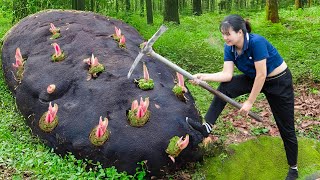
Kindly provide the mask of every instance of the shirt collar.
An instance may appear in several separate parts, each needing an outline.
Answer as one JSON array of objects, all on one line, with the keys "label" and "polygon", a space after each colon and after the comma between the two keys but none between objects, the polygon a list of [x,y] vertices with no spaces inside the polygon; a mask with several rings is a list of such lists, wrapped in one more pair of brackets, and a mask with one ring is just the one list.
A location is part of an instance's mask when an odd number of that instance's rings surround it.
[{"label": "shirt collar", "polygon": [[[248,49],[249,45],[249,41],[250,37],[249,39],[249,33],[246,33],[246,37],[244,39],[244,43],[242,52],[243,52]],[[235,52],[235,46],[234,44],[231,48],[232,52]]]}]

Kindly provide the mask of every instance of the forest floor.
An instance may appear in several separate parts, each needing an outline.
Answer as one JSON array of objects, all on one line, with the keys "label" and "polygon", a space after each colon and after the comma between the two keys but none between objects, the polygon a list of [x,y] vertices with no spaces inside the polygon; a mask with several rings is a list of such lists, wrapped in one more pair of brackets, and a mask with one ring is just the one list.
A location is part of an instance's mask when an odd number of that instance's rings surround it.
[{"label": "forest floor", "polygon": [[[295,103],[294,107],[295,111],[295,125],[296,131],[298,135],[302,135],[316,139],[320,139],[320,84],[309,83],[305,84],[295,85],[294,89],[295,95]],[[225,141],[225,145],[242,142],[256,137],[256,135],[263,134],[274,136],[280,136],[279,131],[274,120],[273,119],[271,110],[269,105],[266,99],[255,102],[255,106],[263,111],[258,113],[262,117],[263,121],[259,122],[254,120],[250,120],[243,118],[238,119],[234,114],[237,114],[237,110],[229,107],[229,113],[223,116],[223,121],[228,121],[232,122],[233,127],[237,129],[239,133],[233,133],[229,134],[227,140]],[[254,130],[253,131],[252,126],[255,126]],[[218,139],[217,135],[215,139]]]}]

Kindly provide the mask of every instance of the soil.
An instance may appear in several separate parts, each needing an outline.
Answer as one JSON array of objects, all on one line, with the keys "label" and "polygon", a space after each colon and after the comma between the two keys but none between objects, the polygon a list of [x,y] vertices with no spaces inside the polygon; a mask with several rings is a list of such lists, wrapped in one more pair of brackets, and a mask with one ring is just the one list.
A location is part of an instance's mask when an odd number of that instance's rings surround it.
[{"label": "soil", "polygon": [[[294,86],[295,96],[295,125],[296,131],[302,134],[306,134],[314,128],[316,127],[320,127],[320,84],[306,83],[307,84],[297,85]],[[236,109],[229,107],[231,106],[226,107],[231,111],[221,119],[225,121],[231,121],[233,125],[238,131],[238,133],[233,133],[229,134],[227,140],[223,143],[226,145],[234,143],[239,143],[256,137],[256,135],[251,132],[252,127],[257,128],[268,128],[266,135],[275,136],[279,136],[279,132],[275,122],[272,116],[272,113],[269,105],[266,99],[256,102],[254,106],[263,111],[257,113],[262,117],[263,121],[259,122],[253,119],[249,118],[242,118],[238,119],[234,114],[238,114]],[[320,133],[318,133],[315,138],[320,140]]]}]

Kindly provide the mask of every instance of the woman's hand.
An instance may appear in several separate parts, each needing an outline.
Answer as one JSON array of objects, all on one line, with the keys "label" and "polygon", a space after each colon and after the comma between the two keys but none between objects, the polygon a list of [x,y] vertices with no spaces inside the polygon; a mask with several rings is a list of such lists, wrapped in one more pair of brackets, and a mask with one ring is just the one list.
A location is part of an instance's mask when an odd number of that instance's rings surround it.
[{"label": "woman's hand", "polygon": [[194,74],[193,76],[193,80],[189,80],[190,83],[194,85],[199,85],[200,81],[202,81],[203,76],[204,75],[200,73],[198,74]]},{"label": "woman's hand", "polygon": [[248,100],[244,102],[241,109],[240,108],[239,113],[243,115],[248,116],[249,112],[251,109],[253,105],[253,103]]}]

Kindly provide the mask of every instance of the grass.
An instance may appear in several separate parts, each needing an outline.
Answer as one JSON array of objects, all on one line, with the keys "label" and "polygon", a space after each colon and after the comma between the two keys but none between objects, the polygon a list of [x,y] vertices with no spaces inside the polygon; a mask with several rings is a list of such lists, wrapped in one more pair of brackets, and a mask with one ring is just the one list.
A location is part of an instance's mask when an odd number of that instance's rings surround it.
[{"label": "grass", "polygon": [[[256,139],[250,140],[240,144],[233,144],[228,147],[227,151],[218,156],[207,158],[203,166],[199,170],[206,173],[204,173],[208,179],[217,179],[215,180],[231,179],[235,180],[242,179],[254,179],[258,180],[273,179],[283,179],[286,175],[288,168],[285,160],[286,158],[283,148],[283,144],[281,138],[277,137],[260,136]],[[304,179],[307,177],[320,170],[320,142],[315,140],[303,138],[298,138],[299,146],[299,154],[298,158],[299,166],[299,179]]]},{"label": "grass", "polygon": [[[114,168],[103,169],[99,164],[94,165],[89,161],[76,159],[72,154],[62,157],[54,153],[37,138],[33,136],[29,128],[24,124],[24,120],[16,107],[14,98],[7,87],[2,72],[0,74],[0,164],[14,169],[13,179],[21,179],[27,176],[36,179],[96,179],[108,176],[108,179],[143,179],[144,173],[143,169],[138,169],[136,176],[130,176],[123,172],[119,172]],[[273,24],[266,21],[264,12],[253,13],[247,12],[239,12],[244,16],[250,18],[254,32],[262,35],[272,42],[283,57],[292,71],[295,83],[302,83],[307,79],[319,83],[320,75],[320,50],[317,44],[320,40],[320,7],[314,7],[301,10],[280,10],[281,23]],[[173,61],[191,73],[204,72],[215,72],[221,70],[223,62],[223,42],[218,27],[225,14],[205,14],[199,17],[191,16],[181,16],[181,25],[166,24],[170,29],[155,43],[154,48],[156,52]],[[213,157],[206,160],[203,167],[199,167],[200,172],[203,168],[207,172],[203,174],[197,172],[193,177],[201,179],[206,175],[208,179],[213,178],[231,178],[252,177],[265,168],[264,175],[281,179],[286,171],[285,158],[280,139],[263,137],[238,145],[231,145],[229,152],[218,153]],[[320,145],[306,139],[299,139],[300,150],[299,163],[300,173],[305,176],[320,169],[319,164],[319,153]],[[154,25],[147,25],[146,20],[135,14],[129,16],[120,14],[117,16],[137,29],[145,39],[149,39],[162,23],[162,16],[155,15]],[[187,83],[190,90],[202,115],[204,115],[213,97],[210,93]],[[217,122],[216,134],[226,138],[227,134],[236,132],[231,123],[223,123],[219,118]],[[11,20],[10,13],[0,11],[0,38],[11,26]],[[269,156],[280,160],[275,163],[269,160]],[[300,134],[304,136],[314,138],[313,134]],[[211,83],[212,87],[217,87],[218,83]],[[320,92],[315,87],[312,92]],[[240,102],[246,97],[239,97]],[[258,135],[264,130],[257,130]],[[263,100],[266,97],[260,96]],[[280,174],[274,177],[273,174]]]}]

